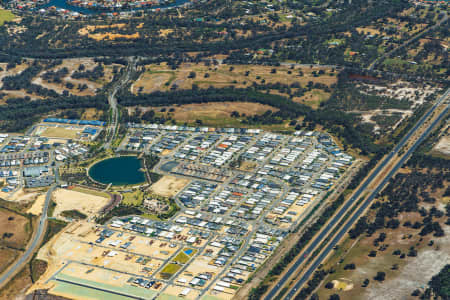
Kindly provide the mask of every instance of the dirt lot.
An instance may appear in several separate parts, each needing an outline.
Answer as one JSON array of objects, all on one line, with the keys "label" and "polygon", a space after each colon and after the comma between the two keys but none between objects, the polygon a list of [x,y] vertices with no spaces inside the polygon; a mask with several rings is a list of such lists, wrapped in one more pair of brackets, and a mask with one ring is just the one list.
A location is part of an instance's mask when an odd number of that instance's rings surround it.
[{"label": "dirt lot", "polygon": [[166,175],[161,178],[161,179],[151,186],[151,188],[150,192],[154,193],[161,196],[168,197],[172,197],[174,196],[186,186],[190,181],[191,180]]},{"label": "dirt lot", "polygon": [[31,233],[31,225],[29,221],[26,217],[2,208],[0,208],[0,244],[8,247],[17,248],[24,248],[30,237]]},{"label": "dirt lot", "polygon": [[39,194],[39,192],[37,191],[25,191],[24,189],[20,189],[17,191],[8,198],[9,201],[20,202],[29,202],[34,201]]},{"label": "dirt lot", "polygon": [[76,191],[65,189],[57,189],[52,196],[53,201],[57,204],[54,213],[54,217],[59,217],[63,211],[75,209],[84,214],[88,216],[94,216],[109,202],[109,198],[97,196]]},{"label": "dirt lot", "polygon": [[[159,90],[168,90],[174,83],[181,89],[191,89],[194,83],[201,88],[206,88],[210,86],[219,87],[231,86],[232,85],[238,88],[248,87],[255,83],[261,84],[262,80],[266,83],[280,83],[289,85],[297,82],[302,86],[306,86],[310,80],[315,83],[321,83],[329,86],[336,82],[336,76],[329,74],[332,69],[323,69],[326,73],[316,78],[311,72],[318,72],[320,68],[301,68],[297,67],[292,69],[288,66],[273,67],[269,66],[241,65],[228,65],[206,66],[202,64],[182,64],[178,69],[174,70],[164,64],[159,65],[146,65],[146,71],[131,87],[133,93],[143,92],[148,93]],[[191,72],[195,72],[195,78],[189,78],[191,74]],[[303,76],[299,76],[300,69],[303,73]],[[275,74],[272,70],[276,70]]]}]

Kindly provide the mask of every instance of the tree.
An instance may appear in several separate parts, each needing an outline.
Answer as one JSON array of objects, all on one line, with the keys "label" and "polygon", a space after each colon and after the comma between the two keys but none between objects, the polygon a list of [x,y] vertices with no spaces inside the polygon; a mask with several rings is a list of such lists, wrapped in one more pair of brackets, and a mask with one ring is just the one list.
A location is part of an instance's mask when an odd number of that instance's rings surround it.
[{"label": "tree", "polygon": [[344,266],[344,270],[354,270],[356,268],[354,263],[349,263],[351,264],[348,264]]},{"label": "tree", "polygon": [[437,275],[433,276],[429,283],[430,288],[431,288],[436,296],[440,296],[443,299],[449,299],[450,297],[450,264],[447,264]]},{"label": "tree", "polygon": [[335,285],[331,282],[327,282],[325,285],[325,288],[330,289],[332,289],[334,286]]},{"label": "tree", "polygon": [[332,294],[329,298],[329,300],[340,300],[340,298],[338,294]]},{"label": "tree", "polygon": [[235,117],[236,118],[240,117],[240,116],[239,112],[235,111],[232,111],[230,115],[231,117]]},{"label": "tree", "polygon": [[370,281],[367,277],[363,282],[363,285],[361,286],[366,287],[369,285]]},{"label": "tree", "polygon": [[379,281],[381,282],[385,280],[385,272],[377,272],[377,274],[374,278],[374,280]]}]

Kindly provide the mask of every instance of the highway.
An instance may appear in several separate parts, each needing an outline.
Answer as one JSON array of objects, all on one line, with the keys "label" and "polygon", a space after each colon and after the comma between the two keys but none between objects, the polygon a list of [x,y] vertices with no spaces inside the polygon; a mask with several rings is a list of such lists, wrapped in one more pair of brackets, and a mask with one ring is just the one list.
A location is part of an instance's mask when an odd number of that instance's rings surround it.
[{"label": "highway", "polygon": [[108,102],[110,106],[112,113],[109,131],[107,135],[107,139],[103,146],[104,150],[110,148],[114,139],[116,135],[117,128],[119,125],[119,111],[118,113],[116,94],[121,89],[129,82],[130,78],[130,74],[135,70],[137,60],[133,57],[127,57],[128,63],[124,71],[124,72],[118,81],[112,87],[108,96]]},{"label": "highway", "polygon": [[[22,268],[25,263],[29,260],[36,249],[40,244],[45,233],[47,217],[48,208],[50,203],[52,193],[58,185],[54,184],[47,192],[42,213],[41,214],[37,230],[33,237],[31,244],[29,244],[26,250],[12,266],[0,277],[0,286],[8,282],[9,279],[18,271]],[[55,172],[56,178],[56,182],[58,182],[57,172]]]},{"label": "highway", "polygon": [[[408,143],[410,139],[432,114],[450,94],[450,87],[439,99],[422,117],[415,125],[401,140],[377,167],[357,190],[354,194],[339,210],[332,218],[323,230],[315,238],[304,252],[283,276],[279,280],[276,286],[271,289],[264,299],[267,300],[273,299],[288,280],[304,261],[308,259],[308,254],[313,253],[316,248],[332,233],[333,229],[359,198],[364,193],[368,187],[380,173],[384,167],[390,163],[404,146]],[[443,118],[448,111],[449,106],[448,103],[446,108],[439,116],[414,143],[414,144],[401,158],[395,166],[378,186],[374,190],[362,205],[347,223],[340,229],[338,234],[315,261],[302,276],[284,299],[291,299],[297,292],[300,287],[307,281],[337,243],[352,226],[386,183],[404,163],[411,154],[423,140],[431,131],[434,126]]]}]

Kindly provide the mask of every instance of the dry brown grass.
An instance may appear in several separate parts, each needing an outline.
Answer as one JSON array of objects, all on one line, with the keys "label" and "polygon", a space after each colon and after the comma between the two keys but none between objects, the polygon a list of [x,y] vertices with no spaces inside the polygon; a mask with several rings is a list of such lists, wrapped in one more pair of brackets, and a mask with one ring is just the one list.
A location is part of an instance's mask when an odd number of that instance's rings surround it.
[{"label": "dry brown grass", "polygon": [[[318,72],[320,68],[298,67],[292,69],[288,66],[270,67],[272,66],[244,65],[229,65],[207,66],[200,64],[182,64],[178,69],[173,70],[165,64],[159,65],[146,65],[147,72],[141,75],[139,79],[132,85],[132,93],[138,93],[141,87],[143,93],[148,93],[160,90],[168,90],[174,83],[181,89],[191,89],[194,83],[201,88],[206,88],[210,86],[218,87],[233,86],[239,88],[250,87],[253,83],[262,84],[263,79],[266,83],[280,83],[289,85],[294,83],[298,83],[302,86],[306,86],[310,80],[314,83],[321,83],[329,86],[337,81],[335,75],[329,75],[331,69],[324,69],[326,74],[315,78],[312,73],[313,71]],[[190,72],[195,72],[195,78],[189,78]],[[305,75],[299,76],[300,68]],[[276,73],[272,73],[272,69],[276,69]],[[235,68],[230,72],[230,67]],[[210,76],[205,78],[205,73]],[[249,72],[248,76],[245,75],[248,70]]]},{"label": "dry brown grass", "polygon": [[[113,77],[112,71],[113,65],[108,66],[104,66],[104,77],[94,82],[84,78],[79,79],[75,79],[71,78],[72,73],[78,70],[79,66],[82,64],[89,70],[94,68],[96,64],[92,59],[88,58],[84,58],[78,59],[66,59],[59,65],[47,70],[47,69],[43,71],[34,78],[32,82],[47,88],[55,90],[57,93],[61,94],[65,90],[69,91],[72,94],[79,96],[91,96],[96,94],[96,90],[100,88],[105,84],[111,81]],[[63,78],[61,83],[48,82],[42,79],[41,77],[45,72],[50,71],[57,71],[65,67],[69,70],[69,74]],[[87,89],[80,91],[77,89],[78,85],[82,85],[87,84]],[[69,90],[66,86],[70,81],[75,87]],[[32,98],[37,98],[36,96],[32,96]]]},{"label": "dry brown grass", "polygon": [[378,29],[367,27],[357,27],[356,30],[359,34],[364,33],[374,35],[385,35],[385,34],[380,32]]},{"label": "dry brown grass", "polygon": [[0,299],[25,299],[25,295],[28,288],[32,285],[30,268],[29,268],[27,264],[3,289],[0,290]]},{"label": "dry brown grass", "polygon": [[16,258],[21,253],[18,251],[13,249],[7,248],[0,248],[0,272],[3,272]]},{"label": "dry brown grass", "polygon": [[78,34],[82,36],[86,36],[90,38],[98,41],[103,40],[114,40],[119,38],[130,39],[136,39],[140,37],[139,33],[129,34],[107,33],[91,33],[97,29],[103,29],[107,28],[112,29],[120,29],[126,26],[126,24],[122,23],[121,24],[105,25],[96,25],[98,26],[90,25],[86,26],[78,30]]},{"label": "dry brown grass", "polygon": [[175,31],[172,29],[160,29],[160,35],[161,37],[165,37],[169,35],[171,33]]},{"label": "dry brown grass", "polygon": [[[4,209],[0,209],[0,244],[8,247],[19,248],[24,248],[30,237],[31,232],[31,228],[29,224],[29,220],[25,217],[16,213]],[[9,238],[3,235],[9,233],[14,234]]]},{"label": "dry brown grass", "polygon": [[[166,108],[166,113],[157,113],[166,116],[170,114],[177,122],[184,123],[193,123],[198,119],[203,121],[205,125],[207,124],[216,126],[225,125],[232,125],[240,120],[230,116],[233,111],[237,111],[240,115],[244,114],[247,116],[264,113],[268,110],[275,112],[279,110],[271,106],[257,103],[245,102],[222,102],[218,103],[210,102],[211,103],[191,104],[176,106],[170,106],[153,108],[149,107],[145,108],[139,108],[143,111],[153,109],[157,112],[163,108]],[[167,113],[168,111],[173,108],[174,112]],[[134,108],[129,108],[129,111],[134,111]]]},{"label": "dry brown grass", "polygon": [[40,135],[44,137],[55,138],[76,139],[80,134],[82,130],[80,129],[70,129],[62,127],[47,127]]},{"label": "dry brown grass", "polygon": [[89,108],[85,109],[82,115],[81,119],[86,120],[98,120],[100,116],[101,112],[98,110],[94,108]]},{"label": "dry brown grass", "polygon": [[306,92],[304,96],[299,98],[300,97],[294,97],[294,102],[305,104],[313,108],[313,109],[317,109],[319,106],[321,102],[328,100],[331,95],[331,93],[326,92],[322,90],[313,89],[313,90]]}]

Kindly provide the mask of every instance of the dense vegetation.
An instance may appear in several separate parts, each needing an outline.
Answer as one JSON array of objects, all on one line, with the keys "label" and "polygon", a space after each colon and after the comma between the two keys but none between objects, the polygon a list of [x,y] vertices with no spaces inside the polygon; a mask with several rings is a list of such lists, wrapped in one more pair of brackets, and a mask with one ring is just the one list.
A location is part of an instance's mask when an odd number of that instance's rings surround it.
[{"label": "dense vegetation", "polygon": [[7,100],[6,105],[0,105],[0,130],[5,131],[22,131],[26,128],[31,126],[38,121],[41,116],[60,110],[83,108],[88,108],[92,107],[101,110],[108,110],[107,102],[105,96],[99,95],[101,96],[85,97],[71,96],[54,98],[43,101],[32,101],[28,98],[11,98]]},{"label": "dense vegetation", "polygon": [[[448,264],[436,275],[432,277],[431,282],[430,280],[429,285],[434,295],[442,298],[443,299],[450,299],[450,265]],[[429,290],[428,290],[423,294],[427,295],[430,295]],[[431,298],[431,294],[430,296],[425,298]]]}]

